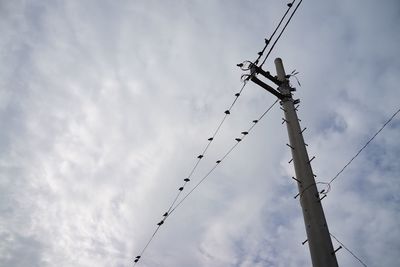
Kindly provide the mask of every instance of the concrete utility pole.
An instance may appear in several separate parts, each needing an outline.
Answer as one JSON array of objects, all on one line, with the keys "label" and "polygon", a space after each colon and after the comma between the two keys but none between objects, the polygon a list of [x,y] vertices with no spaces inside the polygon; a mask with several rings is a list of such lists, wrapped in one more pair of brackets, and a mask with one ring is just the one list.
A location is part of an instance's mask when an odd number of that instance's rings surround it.
[{"label": "concrete utility pole", "polygon": [[[338,265],[334,250],[332,244],[328,227],[321,203],[320,195],[317,188],[310,162],[306,148],[296,111],[295,105],[299,100],[294,100],[291,93],[294,89],[289,86],[289,82],[286,76],[281,58],[276,58],[275,63],[277,74],[277,79],[257,66],[252,65],[250,79],[280,99],[280,103],[284,112],[285,117],[284,122],[286,122],[289,139],[288,145],[291,149],[296,176],[295,179],[298,185],[300,202],[302,209],[307,236],[313,267],[337,267]],[[257,78],[254,74],[260,74],[272,81],[279,86],[277,91]]]},{"label": "concrete utility pole", "polygon": [[300,202],[302,209],[312,261],[313,267],[337,267],[338,265],[334,250],[332,244],[327,224],[316,185],[313,173],[300,126],[291,92],[281,58],[276,58],[275,63],[276,69],[279,81],[283,82],[278,90],[281,94],[290,96],[280,102],[284,112],[292,155],[298,185]]}]

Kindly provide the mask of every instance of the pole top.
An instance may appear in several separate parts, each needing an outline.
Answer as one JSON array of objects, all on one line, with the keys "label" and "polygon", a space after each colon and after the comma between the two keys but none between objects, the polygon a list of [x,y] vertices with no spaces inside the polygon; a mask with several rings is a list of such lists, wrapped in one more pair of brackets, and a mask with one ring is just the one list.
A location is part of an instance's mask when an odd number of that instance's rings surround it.
[{"label": "pole top", "polygon": [[[282,64],[282,59],[278,57],[278,58],[275,58],[274,62],[276,64],[278,63],[279,64],[279,63]],[[278,62],[280,62],[278,63]]]},{"label": "pole top", "polygon": [[277,73],[278,79],[279,80],[283,82],[287,81],[286,80],[286,76],[285,71],[283,65],[282,59],[280,58],[276,58],[274,61]]}]

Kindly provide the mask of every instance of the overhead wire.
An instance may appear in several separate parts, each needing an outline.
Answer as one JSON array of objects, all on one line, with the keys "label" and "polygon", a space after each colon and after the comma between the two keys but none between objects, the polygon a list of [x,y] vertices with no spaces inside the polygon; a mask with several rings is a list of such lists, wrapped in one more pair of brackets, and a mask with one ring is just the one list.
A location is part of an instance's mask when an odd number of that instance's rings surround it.
[{"label": "overhead wire", "polygon": [[[202,159],[208,150],[227,118],[231,113],[231,111],[244,89],[247,84],[247,80],[245,80],[238,93],[235,93],[235,97],[228,109],[224,112],[225,114],[220,122],[216,128],[212,136],[207,140],[209,141],[205,147],[202,152],[198,157],[188,176],[184,180],[183,185],[179,187],[178,192],[166,211],[163,216],[163,219],[156,225],[158,226],[141,252],[135,259],[134,263],[134,267],[143,255],[147,248],[154,238],[158,231],[160,227],[164,222],[177,207],[181,205],[181,204],[193,191],[199,185],[211,174],[218,164],[213,168],[209,174],[198,183],[190,193],[185,195],[183,199],[175,206],[174,206],[178,200],[184,189],[187,184],[199,165]],[[261,52],[258,53],[258,56],[255,62],[258,62],[271,41],[277,32],[296,0],[294,0],[288,4],[288,8],[282,17],[278,24],[269,38],[270,39],[266,39],[265,44]],[[238,141],[222,158],[225,159],[239,143]],[[273,45],[263,62],[264,63],[271,52],[277,41],[277,39]],[[272,106],[259,118],[259,120],[263,118]],[[250,132],[252,130],[256,123],[255,122],[249,130]],[[283,32],[281,32],[278,37],[279,39]],[[288,23],[287,22],[283,30],[285,29]],[[273,104],[274,106],[278,100]],[[299,7],[297,6],[295,10]],[[290,18],[294,15],[292,14]]]},{"label": "overhead wire", "polygon": [[225,158],[229,156],[239,144],[240,142],[244,140],[246,136],[250,133],[258,122],[262,120],[267,113],[272,109],[279,100],[277,99],[272,105],[268,107],[268,109],[259,116],[258,119],[254,120],[252,125],[247,131],[243,131],[242,134],[242,138],[237,138],[235,139],[236,141],[234,145],[230,147],[230,148],[215,164],[202,178],[178,203],[171,211],[170,214],[172,214],[189,196],[194,192],[196,188],[206,180],[209,176],[225,159]]},{"label": "overhead wire", "polygon": [[[134,259],[134,267],[142,257],[144,253],[149,245],[153,240],[160,228],[164,223],[165,219],[173,214],[194,191],[203,183],[226,158],[231,154],[241,141],[243,141],[245,138],[254,128],[265,116],[275,105],[279,100],[278,98],[274,103],[267,108],[258,118],[252,121],[252,125],[247,130],[242,132],[242,138],[235,138],[236,143],[231,147],[227,151],[220,159],[216,161],[216,163],[202,178],[175,206],[170,209],[168,213],[164,214],[164,219],[159,222],[155,230],[146,244],[138,256]],[[176,198],[175,201],[176,203]]]},{"label": "overhead wire", "polygon": [[[296,12],[298,8],[301,4],[303,0],[300,0],[298,4],[296,6],[294,10],[291,14],[289,18],[285,24],[283,28],[278,36],[271,47],[270,48],[266,56],[263,61],[260,65],[259,67],[262,68],[262,67],[271,53],[277,42],[278,42],[286,28],[290,22],[292,18]],[[294,4],[294,1],[293,2]],[[290,10],[290,7],[289,8]]]},{"label": "overhead wire", "polygon": [[374,139],[393,119],[396,115],[397,116],[400,111],[400,107],[381,127],[365,144],[347,163],[329,182],[330,185],[334,180],[338,178],[339,176],[359,155]]},{"label": "overhead wire", "polygon": [[398,108],[391,116],[375,133],[357,152],[340,170],[329,182],[318,182],[311,184],[304,189],[302,191],[299,195],[302,196],[304,192],[305,192],[314,185],[317,184],[323,184],[327,186],[327,189],[320,192],[321,194],[326,195],[331,191],[331,185],[344,171],[360,154],[382,131],[400,112],[400,108]]},{"label": "overhead wire", "polygon": [[342,247],[346,250],[356,259],[364,266],[367,267],[367,265],[358,257],[348,248],[340,241],[331,233],[329,233]]},{"label": "overhead wire", "polygon": [[[258,62],[263,55],[268,45],[271,41],[280,27],[282,23],[286,17],[296,0],[294,0],[286,6],[288,6],[288,7],[286,11],[282,17],[278,24],[269,38],[270,39],[265,39],[265,45],[262,50],[258,53],[258,57],[257,58],[254,62],[254,64],[258,65]],[[268,54],[267,56],[264,60],[264,61],[268,58]]]}]

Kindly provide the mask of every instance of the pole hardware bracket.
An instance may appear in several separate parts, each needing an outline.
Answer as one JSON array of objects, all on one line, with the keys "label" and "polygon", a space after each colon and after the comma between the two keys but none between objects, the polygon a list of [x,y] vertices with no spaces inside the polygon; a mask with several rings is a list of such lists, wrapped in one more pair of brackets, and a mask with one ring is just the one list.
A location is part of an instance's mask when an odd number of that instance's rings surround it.
[{"label": "pole hardware bracket", "polygon": [[276,77],[272,76],[269,71],[265,71],[263,70],[259,67],[255,65],[253,66],[252,66],[257,74],[260,74],[271,81],[275,84],[279,86],[280,86],[284,83],[276,78],[278,77]]},{"label": "pole hardware bracket", "polygon": [[296,149],[292,146],[288,144],[285,144],[293,150],[294,150]]},{"label": "pole hardware bracket", "polygon": [[300,185],[302,182],[296,178],[292,176],[292,180],[293,179],[299,183]]},{"label": "pole hardware bracket", "polygon": [[317,201],[317,202],[321,202],[326,196],[327,198],[327,195],[324,195],[324,196]]},{"label": "pole hardware bracket", "polygon": [[338,248],[334,250],[331,254],[333,255],[339,250],[343,247],[341,246],[338,247]]},{"label": "pole hardware bracket", "polygon": [[244,67],[243,63],[241,66],[242,70],[250,70],[250,75],[246,75],[246,77],[269,92],[275,96],[279,99],[282,100],[288,97],[291,97],[291,95],[286,95],[282,94],[277,90],[268,85],[267,84],[256,77],[257,74],[260,74],[271,81],[275,84],[279,86],[280,86],[284,83],[280,81],[275,77],[270,74],[270,72],[262,70],[262,69],[255,64],[247,61],[245,62],[249,65],[247,67],[243,68]]},{"label": "pole hardware bracket", "polygon": [[259,79],[255,76],[253,76],[249,79],[266,90],[275,96],[279,99],[282,100],[286,98],[286,96],[280,93],[276,90]]},{"label": "pole hardware bracket", "polygon": [[314,156],[308,161],[309,165],[315,158],[315,156]]}]

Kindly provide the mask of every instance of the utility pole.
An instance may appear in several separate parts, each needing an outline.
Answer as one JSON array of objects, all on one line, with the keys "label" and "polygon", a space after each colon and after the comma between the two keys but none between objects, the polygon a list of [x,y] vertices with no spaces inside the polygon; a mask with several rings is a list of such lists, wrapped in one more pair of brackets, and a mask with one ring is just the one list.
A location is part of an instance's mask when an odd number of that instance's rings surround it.
[{"label": "utility pole", "polygon": [[[281,58],[275,58],[275,65],[277,73],[277,78],[253,64],[250,64],[251,75],[248,78],[280,99],[281,108],[283,109],[285,118],[283,119],[286,123],[290,144],[286,144],[290,147],[296,175],[293,179],[297,182],[299,193],[296,197],[299,197],[305,224],[307,236],[307,240],[303,243],[308,242],[313,267],[338,267],[338,265],[335,253],[340,247],[336,250],[334,250],[321,202],[320,194],[318,191],[311,166],[312,157],[311,161],[308,155],[303,137],[303,132],[300,127],[299,120],[296,112],[297,108],[295,106],[300,100],[293,100],[292,93],[295,89],[290,87]],[[257,78],[255,74],[260,74],[273,82],[279,86],[277,91]]]}]

